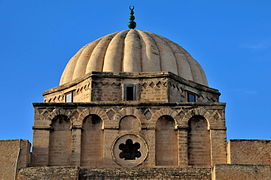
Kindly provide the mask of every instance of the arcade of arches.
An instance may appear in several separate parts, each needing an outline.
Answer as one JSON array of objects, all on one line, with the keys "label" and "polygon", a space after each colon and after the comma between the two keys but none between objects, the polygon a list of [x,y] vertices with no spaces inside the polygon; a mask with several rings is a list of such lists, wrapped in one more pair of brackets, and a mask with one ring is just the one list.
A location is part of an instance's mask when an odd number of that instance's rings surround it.
[{"label": "arcade of arches", "polygon": [[[187,122],[187,126],[179,127],[178,122],[170,115],[157,115],[156,120],[146,125],[145,120],[138,117],[138,115],[124,115],[115,122],[111,120],[111,123],[117,123],[116,128],[104,126],[106,119],[103,120],[101,116],[93,113],[85,116],[82,120],[81,125],[75,126],[73,121],[65,115],[58,115],[53,118],[50,125],[49,136],[49,141],[48,166],[61,166],[78,165],[84,167],[102,167],[115,166],[132,167],[140,165],[151,166],[188,166],[211,167],[211,135],[207,120],[201,115],[192,115]],[[36,133],[44,130],[36,129]]]}]

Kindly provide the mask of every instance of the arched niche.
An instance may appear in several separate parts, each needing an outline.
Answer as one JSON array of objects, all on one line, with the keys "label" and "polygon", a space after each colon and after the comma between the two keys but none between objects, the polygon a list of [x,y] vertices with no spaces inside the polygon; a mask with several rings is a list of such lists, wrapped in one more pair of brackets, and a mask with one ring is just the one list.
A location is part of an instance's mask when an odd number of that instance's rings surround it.
[{"label": "arched niche", "polygon": [[88,115],[83,121],[81,137],[81,166],[96,167],[98,166],[101,161],[103,157],[103,139],[104,137],[102,127],[102,121],[100,117],[98,115],[92,114],[93,115]]},{"label": "arched niche", "polygon": [[175,122],[173,118],[171,116],[165,115],[166,116],[162,116],[157,120],[155,132],[155,155],[156,165],[159,166],[177,166],[178,162],[178,151],[177,138],[177,134],[174,128],[175,126]]},{"label": "arched niche", "polygon": [[210,166],[211,162],[211,152],[210,137],[210,133],[208,129],[208,123],[206,119],[202,116],[194,116],[188,122],[189,126],[188,137],[188,163],[189,165],[200,166]]},{"label": "arched niche", "polygon": [[67,116],[63,115],[57,115],[52,121],[51,125],[52,129],[50,133],[49,144],[49,165],[52,166],[63,166],[70,165],[71,149],[71,132],[70,128],[71,124]]},{"label": "arched niche", "polygon": [[141,123],[135,116],[129,115],[127,116],[125,116],[120,120],[119,127],[120,130],[133,131],[140,131],[141,129]]}]

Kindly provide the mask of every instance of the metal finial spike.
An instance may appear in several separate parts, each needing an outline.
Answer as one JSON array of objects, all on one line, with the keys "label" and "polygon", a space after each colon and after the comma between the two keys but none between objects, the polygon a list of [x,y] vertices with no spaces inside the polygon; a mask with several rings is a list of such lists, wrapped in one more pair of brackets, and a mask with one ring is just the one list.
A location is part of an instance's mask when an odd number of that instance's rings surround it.
[{"label": "metal finial spike", "polygon": [[129,6],[130,12],[130,19],[129,17],[130,22],[128,23],[128,27],[131,29],[135,29],[136,25],[136,22],[133,20],[135,20],[134,11],[134,6]]}]

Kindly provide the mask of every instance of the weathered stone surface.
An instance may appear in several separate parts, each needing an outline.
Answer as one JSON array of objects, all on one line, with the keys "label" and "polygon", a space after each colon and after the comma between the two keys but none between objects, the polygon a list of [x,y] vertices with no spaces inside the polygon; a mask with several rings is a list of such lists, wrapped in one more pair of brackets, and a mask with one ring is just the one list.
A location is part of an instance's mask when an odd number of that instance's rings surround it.
[{"label": "weathered stone surface", "polygon": [[82,169],[80,172],[80,180],[103,179],[121,179],[125,180],[132,179],[140,179],[145,180],[150,179],[154,180],[165,179],[188,180],[210,180],[211,178],[211,169],[207,168],[135,168],[131,169]]},{"label": "weathered stone surface", "polygon": [[[224,113],[225,104],[221,103],[150,103],[127,102],[123,103],[100,102],[94,102],[92,103],[40,103],[34,104],[36,121],[34,127],[34,139],[32,161],[32,166],[61,165],[80,165],[91,167],[120,167],[112,153],[116,140],[120,137],[127,134],[133,134],[146,140],[147,147],[147,151],[141,151],[142,155],[147,157],[144,161],[137,166],[142,167],[153,167],[153,165],[161,166],[158,156],[163,143],[166,147],[167,151],[166,156],[163,161],[171,160],[168,162],[164,162],[165,165],[170,166],[188,167],[188,158],[192,159],[199,158],[195,155],[199,152],[205,152],[201,154],[202,161],[196,161],[189,165],[204,167],[209,167],[215,163],[226,163],[226,140]],[[200,138],[201,134],[196,132],[197,130],[193,131],[193,141],[189,141],[191,138],[189,134],[182,133],[182,136],[177,135],[185,129],[191,128],[191,119],[203,117],[207,122],[203,128],[206,135],[205,139],[210,139],[210,143],[202,142]],[[83,124],[90,116],[94,115],[101,119],[101,125],[95,131],[96,135],[99,132],[101,136],[99,141],[93,141],[92,133],[86,133],[86,129]],[[65,117],[69,122],[65,130],[58,133],[57,127],[53,127],[56,117]],[[169,117],[172,121],[172,126],[164,131],[158,131],[159,127],[157,123],[160,117]],[[87,149],[101,149],[94,154],[90,153],[82,155],[81,153]],[[194,154],[188,151],[192,142],[194,147],[199,147],[203,149],[196,150]],[[69,138],[71,140],[66,141],[65,148],[60,146],[60,143],[52,143]],[[148,120],[144,115],[146,108],[153,114]],[[98,165],[94,157],[100,157]],[[170,143],[175,148],[167,148]],[[169,144],[169,139],[160,137],[172,137]],[[83,139],[92,139],[92,142],[88,142]],[[112,113],[107,113],[109,109]],[[77,129],[76,134],[73,129]],[[45,127],[40,129],[41,125]],[[215,119],[214,116],[220,117]],[[91,135],[92,137],[84,137]],[[67,152],[65,156],[63,152]],[[68,159],[72,160],[68,163]],[[85,159],[89,159],[87,163]],[[182,112],[180,117],[179,112]],[[52,134],[59,134],[55,136]],[[67,136],[73,136],[68,138]]]},{"label": "weathered stone surface", "polygon": [[3,180],[14,180],[17,170],[24,167],[27,167],[29,164],[30,147],[30,143],[26,140],[1,140],[0,143],[0,179]]},{"label": "weathered stone surface", "polygon": [[230,140],[228,143],[228,163],[233,164],[250,164],[271,165],[271,140]]},{"label": "weathered stone surface", "polygon": [[270,180],[271,178],[271,166],[265,165],[246,165],[228,164],[218,164],[220,165],[215,165],[215,167],[213,169],[212,176],[212,180]]},{"label": "weathered stone surface", "polygon": [[77,167],[57,167],[51,166],[53,167],[38,167],[24,168],[20,170],[17,176],[17,180],[78,180],[79,172],[79,168]]},{"label": "weathered stone surface", "polygon": [[219,91],[183,78],[169,72],[143,73],[132,73],[124,72],[120,73],[104,72],[91,72],[71,82],[67,83],[55,88],[50,89],[43,93],[44,97],[44,102],[48,103],[57,102],[65,102],[65,96],[68,92],[73,94],[73,102],[114,101],[114,102],[125,101],[124,88],[126,84],[133,84],[137,86],[136,95],[136,100],[140,102],[188,102],[187,93],[194,93],[198,102],[219,102]]},{"label": "weathered stone surface", "polygon": [[36,179],[43,180],[94,180],[92,179],[99,180],[119,180],[142,179],[140,180],[149,179],[155,180],[162,179],[167,179],[190,180],[211,180],[211,168],[132,168],[134,169],[128,168],[124,168],[118,169],[120,168],[110,169],[106,168],[100,169],[82,169],[75,167],[35,167],[33,168],[27,168],[21,169],[18,175],[17,180],[38,180]]}]

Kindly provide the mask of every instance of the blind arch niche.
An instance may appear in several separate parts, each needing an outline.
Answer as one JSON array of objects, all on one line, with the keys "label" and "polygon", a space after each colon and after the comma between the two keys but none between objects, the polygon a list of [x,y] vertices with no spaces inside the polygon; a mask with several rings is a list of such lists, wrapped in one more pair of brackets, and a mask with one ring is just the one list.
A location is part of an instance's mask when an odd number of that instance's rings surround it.
[{"label": "blind arch niche", "polygon": [[202,116],[194,116],[189,120],[188,143],[188,163],[189,165],[200,166],[210,166],[211,164],[211,156],[210,133],[208,129],[208,123],[206,119]]},{"label": "blind arch niche", "polygon": [[81,137],[81,166],[96,167],[101,163],[103,156],[103,146],[104,136],[102,128],[102,121],[101,119],[98,115],[92,114],[84,118],[83,123]]},{"label": "blind arch niche", "polygon": [[157,120],[155,134],[155,151],[156,165],[161,166],[177,166],[178,160],[178,153],[177,138],[177,134],[174,128],[175,122],[173,118],[171,116],[165,115],[166,116],[162,116]]},{"label": "blind arch niche", "polygon": [[52,124],[51,125],[52,129],[50,133],[49,142],[49,165],[51,166],[66,165],[70,165],[71,149],[71,132],[70,128],[71,124],[67,116],[62,115],[58,115],[52,120]]}]

